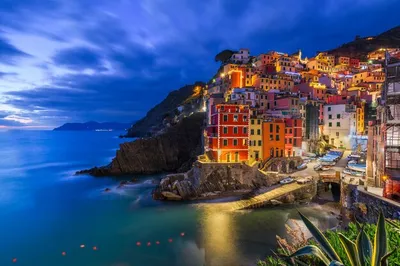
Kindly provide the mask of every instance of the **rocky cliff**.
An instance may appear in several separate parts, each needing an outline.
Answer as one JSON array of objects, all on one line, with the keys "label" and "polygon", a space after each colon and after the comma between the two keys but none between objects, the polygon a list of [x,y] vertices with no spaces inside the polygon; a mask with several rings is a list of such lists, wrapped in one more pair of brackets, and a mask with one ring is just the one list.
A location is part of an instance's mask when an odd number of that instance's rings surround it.
[{"label": "rocky cliff", "polygon": [[202,95],[201,89],[205,84],[201,82],[197,82],[191,85],[187,85],[177,90],[170,92],[164,100],[149,110],[145,117],[136,122],[127,132],[126,137],[144,137],[151,136],[164,129],[166,124],[170,124],[174,118],[178,118],[179,115],[186,114],[190,114],[191,112],[195,112],[199,109]]},{"label": "rocky cliff", "polygon": [[197,112],[188,117],[184,118],[176,125],[168,128],[165,133],[152,137],[138,139],[134,141],[121,144],[116,156],[108,166],[94,168],[77,172],[77,174],[83,174],[87,173],[96,176],[113,176],[135,174],[150,174],[164,172],[177,172],[189,170],[197,155],[201,154],[202,150],[202,142],[201,137],[203,124],[205,117],[205,113]]}]

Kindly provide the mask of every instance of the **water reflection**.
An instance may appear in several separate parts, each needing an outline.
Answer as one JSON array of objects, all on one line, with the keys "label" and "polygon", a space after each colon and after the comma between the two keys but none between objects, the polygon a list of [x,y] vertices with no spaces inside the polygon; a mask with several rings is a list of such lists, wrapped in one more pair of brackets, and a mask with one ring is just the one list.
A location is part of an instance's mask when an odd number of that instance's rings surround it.
[{"label": "water reflection", "polygon": [[201,222],[203,234],[203,240],[205,251],[205,266],[225,266],[237,265],[237,262],[240,255],[237,245],[236,225],[232,213],[215,211],[216,210],[209,209],[204,211],[204,214]]}]

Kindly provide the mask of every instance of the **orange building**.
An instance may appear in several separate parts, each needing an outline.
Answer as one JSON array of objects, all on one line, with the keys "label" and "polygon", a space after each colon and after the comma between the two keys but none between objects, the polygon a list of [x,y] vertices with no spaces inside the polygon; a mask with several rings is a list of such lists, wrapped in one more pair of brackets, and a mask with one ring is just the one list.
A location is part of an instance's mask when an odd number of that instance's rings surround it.
[{"label": "orange building", "polygon": [[285,123],[283,119],[272,119],[263,122],[262,139],[263,147],[263,151],[262,155],[264,160],[273,157],[284,157],[285,145]]}]

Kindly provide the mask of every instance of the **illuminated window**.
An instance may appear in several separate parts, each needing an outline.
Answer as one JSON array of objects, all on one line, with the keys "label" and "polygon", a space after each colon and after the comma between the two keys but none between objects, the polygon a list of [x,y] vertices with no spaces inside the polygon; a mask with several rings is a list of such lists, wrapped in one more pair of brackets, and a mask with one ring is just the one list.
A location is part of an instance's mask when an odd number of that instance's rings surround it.
[{"label": "illuminated window", "polygon": [[247,122],[247,116],[243,116],[243,122]]},{"label": "illuminated window", "polygon": [[234,122],[238,122],[238,115],[234,115],[233,120]]}]

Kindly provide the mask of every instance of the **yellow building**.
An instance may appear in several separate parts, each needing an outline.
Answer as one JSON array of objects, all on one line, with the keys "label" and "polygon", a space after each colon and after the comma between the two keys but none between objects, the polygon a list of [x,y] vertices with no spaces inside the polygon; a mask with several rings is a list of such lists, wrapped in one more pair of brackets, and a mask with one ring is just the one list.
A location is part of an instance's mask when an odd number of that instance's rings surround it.
[{"label": "yellow building", "polygon": [[357,135],[363,135],[365,131],[365,101],[363,101],[357,106],[356,111],[356,129]]},{"label": "yellow building", "polygon": [[250,121],[250,129],[249,134],[250,132],[249,141],[249,162],[252,163],[256,161],[262,160],[263,156],[262,151],[263,151],[262,134],[262,126],[263,122],[261,118],[251,118]]}]

